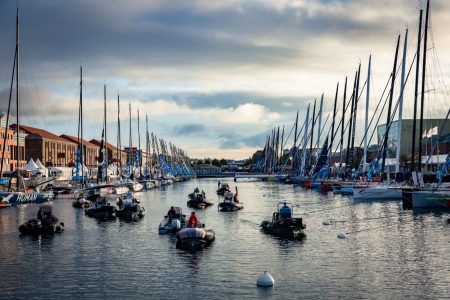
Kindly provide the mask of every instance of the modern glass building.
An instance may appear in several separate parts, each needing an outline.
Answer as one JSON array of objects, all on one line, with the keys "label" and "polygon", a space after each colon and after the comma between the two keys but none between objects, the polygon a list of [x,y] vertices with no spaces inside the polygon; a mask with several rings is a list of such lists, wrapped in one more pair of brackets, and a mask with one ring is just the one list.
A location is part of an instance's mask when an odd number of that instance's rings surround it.
[{"label": "modern glass building", "polygon": [[[401,128],[400,130],[398,120],[392,122],[388,135],[388,140],[387,144],[388,150],[388,158],[396,158],[398,138],[401,134],[400,157],[400,162],[405,162],[411,160],[412,146],[413,119],[403,119]],[[423,126],[424,131],[428,132],[433,128],[438,127],[438,136],[444,136],[450,134],[450,121],[447,122],[445,127],[441,130],[441,129],[446,119],[424,119]],[[382,145],[386,129],[386,124],[377,126],[378,143],[381,147]],[[420,137],[419,126],[419,120],[417,120],[416,128],[417,128],[415,133],[416,137],[415,153],[417,155],[419,147],[418,142]],[[422,143],[423,147],[431,142],[431,138],[424,137]],[[422,155],[427,155],[424,151]]]}]

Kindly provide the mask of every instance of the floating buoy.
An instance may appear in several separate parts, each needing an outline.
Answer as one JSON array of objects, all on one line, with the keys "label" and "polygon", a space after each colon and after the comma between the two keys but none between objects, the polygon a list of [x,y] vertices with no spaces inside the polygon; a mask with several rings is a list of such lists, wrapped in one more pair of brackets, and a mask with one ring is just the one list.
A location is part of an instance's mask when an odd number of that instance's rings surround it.
[{"label": "floating buoy", "polygon": [[347,235],[345,231],[340,231],[337,236],[338,238],[342,239],[347,238]]},{"label": "floating buoy", "polygon": [[257,286],[262,287],[270,287],[274,285],[274,280],[272,276],[265,271],[258,277],[256,282]]},{"label": "floating buoy", "polygon": [[333,220],[329,219],[325,219],[323,222],[323,225],[332,225],[333,224]]}]

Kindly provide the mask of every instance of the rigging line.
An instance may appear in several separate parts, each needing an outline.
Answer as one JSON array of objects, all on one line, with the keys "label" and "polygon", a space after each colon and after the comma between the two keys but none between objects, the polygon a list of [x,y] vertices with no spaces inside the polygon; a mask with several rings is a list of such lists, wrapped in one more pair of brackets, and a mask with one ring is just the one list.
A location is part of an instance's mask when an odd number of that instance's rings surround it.
[{"label": "rigging line", "polygon": [[[390,122],[391,124],[395,116],[395,114],[399,104],[401,94],[403,93],[407,82],[408,82],[409,76],[415,61],[416,55],[415,55],[412,62],[411,63],[401,91],[396,103],[395,109],[394,109],[392,114],[391,115],[391,120]],[[377,121],[377,125],[381,115],[384,110],[386,104],[386,100],[384,104],[379,117]],[[368,144],[370,144],[373,134],[369,140]],[[372,118],[368,128],[369,128],[371,123],[372,123],[373,118]],[[363,139],[363,141],[366,136],[366,134],[365,134]],[[386,129],[389,130],[390,126]],[[373,131],[374,133],[375,131],[375,127]],[[360,148],[362,144],[362,142],[361,141]],[[375,113],[376,113],[375,111],[374,115],[375,117]],[[390,95],[390,91],[389,94],[387,95]],[[377,107],[378,109],[378,104]],[[384,137],[383,140],[384,142]]]},{"label": "rigging line", "polygon": [[[434,36],[431,23],[432,22],[431,15],[429,21],[430,25],[429,26],[430,38],[432,45],[433,52],[435,56],[437,62],[439,74],[442,80],[444,77],[442,71],[441,65],[440,63],[439,56],[437,52],[435,43]],[[445,93],[446,91],[447,96],[449,96],[449,90],[446,85],[444,80],[442,82],[445,87],[444,88]]]},{"label": "rigging line", "polygon": [[[400,95],[399,98],[397,100],[396,104],[390,117],[390,119],[389,124],[386,124],[386,130],[389,131],[393,121],[395,117],[396,112],[400,102]],[[414,64],[414,59],[411,64],[405,80],[405,84],[403,85],[402,90],[403,91],[405,85],[409,78],[410,73]],[[385,150],[386,149],[381,149],[383,150],[379,153],[383,153]],[[383,145],[384,143],[384,137],[383,139]],[[401,93],[400,94],[401,96]]]},{"label": "rigging line", "polygon": [[[361,98],[362,95],[367,82],[367,79],[364,83],[364,84],[358,97],[358,99]],[[353,92],[349,100],[348,101],[347,106],[345,112],[349,107],[349,106],[353,100],[354,94]],[[336,137],[342,122],[342,120],[340,120],[338,125],[336,129],[334,137]],[[347,122],[345,127],[344,128],[344,135],[350,123],[350,118]],[[332,157],[334,157],[340,145],[340,141],[332,155]]]},{"label": "rigging line", "polygon": [[[16,49],[14,59],[14,63],[12,73],[10,90],[9,97],[7,114],[6,118],[5,131],[2,149],[2,153],[0,171],[0,176],[3,176],[3,167],[6,145],[7,138],[8,134],[9,120],[11,104],[12,96],[12,92],[14,81],[15,70],[17,55],[17,46]],[[10,148],[10,152],[12,153],[12,151]]]}]

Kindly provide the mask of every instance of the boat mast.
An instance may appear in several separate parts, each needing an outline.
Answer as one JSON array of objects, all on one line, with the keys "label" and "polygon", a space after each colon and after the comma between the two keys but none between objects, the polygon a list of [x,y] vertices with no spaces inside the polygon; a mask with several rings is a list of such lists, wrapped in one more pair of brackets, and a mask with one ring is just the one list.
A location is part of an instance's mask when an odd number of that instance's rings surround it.
[{"label": "boat mast", "polygon": [[128,174],[131,180],[132,168],[132,138],[131,121],[131,103],[129,103],[129,145],[128,162],[129,174]]},{"label": "boat mast", "polygon": [[82,86],[83,82],[82,71],[82,66],[80,66],[80,145],[80,154],[81,174],[82,177],[81,182],[81,187],[85,187],[85,183],[84,162],[84,158],[83,139],[83,109],[82,102],[83,104],[82,97]]},{"label": "boat mast", "polygon": [[148,116],[146,113],[146,157],[147,155],[146,164],[146,177],[149,177],[145,179],[148,179],[150,176],[150,171],[152,158],[150,154],[150,145],[148,129]]},{"label": "boat mast", "polygon": [[16,167],[16,175],[17,179],[16,186],[16,190],[18,193],[19,189],[19,185],[20,177],[19,173],[20,161],[19,138],[20,127],[19,116],[19,14],[19,9],[17,6],[16,21],[16,75],[16,112],[17,124],[16,129],[17,127],[16,138],[16,162],[17,160]]},{"label": "boat mast", "polygon": [[338,93],[339,89],[339,83],[338,81],[336,88],[335,99],[334,101],[333,112],[332,126],[331,133],[331,139],[329,147],[329,164],[331,164],[332,148],[333,148],[334,136],[335,120],[336,114]]},{"label": "boat mast", "polygon": [[421,105],[420,119],[419,138],[419,159],[419,165],[418,163],[419,169],[419,173],[422,169],[422,138],[423,124],[424,102],[425,90],[426,68],[427,45],[428,25],[430,0],[428,0],[427,3],[426,11],[425,26],[423,53],[422,73],[422,82]]},{"label": "boat mast", "polygon": [[398,125],[398,131],[397,129],[398,135],[397,141],[396,158],[396,171],[395,169],[396,174],[399,173],[400,169],[400,154],[401,144],[402,122],[403,100],[404,91],[405,77],[406,54],[407,47],[408,29],[406,29],[405,37],[404,40],[404,44],[402,62],[402,67],[400,83],[400,93],[399,102]]},{"label": "boat mast", "polygon": [[[371,54],[369,57],[367,80],[366,99],[365,120],[365,132],[369,131],[368,130],[368,116],[369,106],[370,96],[369,98],[370,92],[370,85],[371,65]],[[362,162],[363,164],[362,171],[363,169],[363,176],[366,170],[367,156],[367,146],[368,148],[367,141],[367,134],[364,135],[366,135],[364,139],[364,153]]]},{"label": "boat mast", "polygon": [[[318,115],[319,115],[318,120],[318,135],[316,144],[318,148],[319,147],[320,147],[321,130],[322,128],[322,119],[323,105],[324,93],[322,93],[321,97],[319,110]],[[319,153],[318,154],[319,156]],[[318,157],[317,158],[318,160]]]},{"label": "boat mast", "polygon": [[351,143],[351,148],[352,156],[351,163],[352,169],[355,164],[354,163],[355,156],[354,145],[355,136],[356,128],[356,121],[357,111],[359,96],[359,87],[360,79],[361,67],[361,63],[360,63],[358,68],[357,79],[355,88],[354,99],[354,106],[353,119],[353,123]]},{"label": "boat mast", "polygon": [[303,154],[301,168],[303,173],[302,175],[306,174],[305,173],[306,163],[306,152],[307,142],[308,130],[309,120],[310,102],[308,105],[305,122],[305,126],[304,137],[303,142],[304,140],[303,147]]},{"label": "boat mast", "polygon": [[137,117],[138,133],[138,148],[137,155],[139,158],[139,165],[138,164],[139,170],[139,176],[141,176],[142,172],[141,165],[142,167],[142,158],[141,151],[140,134],[140,119],[139,108],[137,111],[138,119]]},{"label": "boat mast", "polygon": [[119,177],[120,177],[122,165],[121,154],[121,144],[120,121],[120,102],[119,93],[117,96],[118,113],[117,116],[117,122],[118,127],[117,136],[117,152],[116,156],[117,160],[118,172]]},{"label": "boat mast", "polygon": [[312,127],[311,132],[310,149],[310,162],[309,166],[311,170],[312,168],[313,159],[312,161],[313,155],[313,141],[314,137],[315,119],[316,101],[318,99],[315,99],[314,104],[312,118]]},{"label": "boat mast", "polygon": [[341,130],[340,149],[340,170],[342,173],[342,161],[343,151],[344,135],[345,113],[346,109],[345,104],[346,106],[346,101],[347,83],[347,77],[346,75],[344,87],[343,102],[342,111]]},{"label": "boat mast", "polygon": [[283,152],[284,135],[284,133],[285,127],[283,124],[282,131],[281,139],[280,152],[280,165],[282,164]]},{"label": "boat mast", "polygon": [[[415,81],[414,104],[413,121],[412,140],[412,155],[411,160],[410,171],[412,172],[417,169],[415,163],[415,144],[416,139],[417,115],[417,109],[418,91],[419,81],[420,59],[421,34],[423,14],[423,11],[421,8],[419,19],[418,38],[416,54],[416,76]],[[420,136],[423,133],[419,133]]]},{"label": "boat mast", "polygon": [[[354,82],[352,95],[350,101],[351,99],[351,107],[349,123],[349,129],[347,141],[346,161],[346,168],[348,171],[349,167],[350,149],[352,132],[353,124],[353,118],[355,99],[355,90],[357,78],[358,75],[356,71]],[[351,166],[350,169],[351,171]]]},{"label": "boat mast", "polygon": [[104,159],[105,163],[104,170],[105,168],[105,181],[108,181],[108,156],[107,137],[107,121],[106,102],[106,84],[104,84],[104,134],[105,134],[104,138],[105,144],[104,146],[105,152],[104,156],[105,155]]},{"label": "boat mast", "polygon": [[[385,162],[388,155],[387,151],[387,146],[389,129],[389,125],[391,118],[391,113],[392,103],[394,91],[394,86],[396,75],[397,62],[399,46],[400,38],[400,34],[398,37],[395,55],[394,59],[394,63],[392,72],[391,87],[390,91],[388,108],[385,134],[383,143],[382,154],[382,161],[381,174],[383,175],[385,172]],[[383,180],[383,176],[381,176],[381,180]]]}]

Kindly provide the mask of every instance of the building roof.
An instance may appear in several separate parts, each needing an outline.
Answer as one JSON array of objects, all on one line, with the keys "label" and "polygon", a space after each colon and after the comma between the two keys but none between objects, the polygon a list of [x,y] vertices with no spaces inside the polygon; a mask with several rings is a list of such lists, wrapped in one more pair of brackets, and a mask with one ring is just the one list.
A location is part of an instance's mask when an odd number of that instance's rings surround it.
[{"label": "building roof", "polygon": [[[91,143],[97,146],[98,147],[99,147],[101,143],[102,142],[96,139],[92,139],[91,141],[90,139],[90,143]],[[107,142],[106,148],[113,151],[117,151],[117,148],[114,146],[108,143]]]},{"label": "building roof", "polygon": [[[24,131],[25,133],[40,136],[41,138],[45,138],[51,140],[59,141],[67,143],[73,143],[63,138],[45,130],[28,126],[22,125],[20,125],[20,130]],[[16,124],[14,124],[9,127],[14,130],[16,129]]]},{"label": "building roof", "polygon": [[[76,137],[65,134],[64,134],[59,136],[62,137],[62,138],[74,143],[77,143],[78,145],[78,138]],[[88,141],[84,140],[82,140],[82,144],[87,146],[90,147],[98,148],[98,146]]]}]

